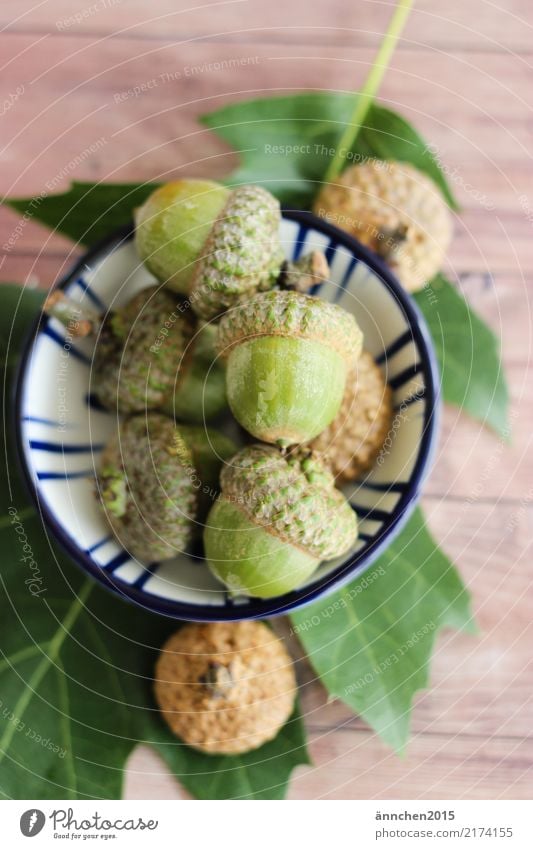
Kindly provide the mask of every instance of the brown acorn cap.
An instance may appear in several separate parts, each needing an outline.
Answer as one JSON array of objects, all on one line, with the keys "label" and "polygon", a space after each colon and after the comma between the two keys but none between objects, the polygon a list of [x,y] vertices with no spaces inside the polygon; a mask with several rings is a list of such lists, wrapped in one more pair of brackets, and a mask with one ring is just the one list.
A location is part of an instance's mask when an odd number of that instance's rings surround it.
[{"label": "brown acorn cap", "polygon": [[307,450],[298,449],[285,455],[272,445],[255,444],[244,448],[223,468],[221,475],[222,497],[230,501],[250,519],[278,538],[305,550],[319,560],[330,559],[344,554],[355,542],[357,535],[357,521],[355,513],[340,491],[335,488],[333,476],[320,459]]},{"label": "brown acorn cap", "polygon": [[169,728],[186,743],[202,751],[215,754],[239,754],[259,747],[275,737],[292,713],[296,694],[296,683],[293,665],[282,641],[263,623],[256,621],[187,624],[171,636],[162,648],[156,664],[154,688],[156,701]]},{"label": "brown acorn cap", "polygon": [[393,162],[370,159],[362,163],[348,167],[335,182],[324,185],[312,208],[318,216],[348,232],[382,256],[408,291],[414,291],[424,286],[440,269],[451,240],[452,230],[452,218],[448,207],[438,187],[428,176],[406,162]]},{"label": "brown acorn cap", "polygon": [[281,215],[279,202],[267,191],[259,186],[245,185],[233,189],[226,204],[212,226],[201,256],[196,265],[191,281],[190,298],[194,311],[207,321],[255,291],[268,289],[272,287],[280,271],[283,259],[279,238],[279,227]]},{"label": "brown acorn cap", "polygon": [[311,443],[311,447],[323,457],[324,462],[328,464],[339,483],[353,480],[372,467],[383,445],[392,423],[392,393],[385,381],[381,371],[368,352],[363,351],[357,363],[348,373],[344,398],[340,410],[333,422]]},{"label": "brown acorn cap", "polygon": [[352,315],[342,308],[318,298],[292,291],[274,290],[256,295],[227,312],[223,317],[219,325],[217,347],[221,356],[227,356],[232,347],[244,341],[262,336],[283,336],[313,340],[334,349],[350,364],[359,357],[362,345],[362,333]]}]

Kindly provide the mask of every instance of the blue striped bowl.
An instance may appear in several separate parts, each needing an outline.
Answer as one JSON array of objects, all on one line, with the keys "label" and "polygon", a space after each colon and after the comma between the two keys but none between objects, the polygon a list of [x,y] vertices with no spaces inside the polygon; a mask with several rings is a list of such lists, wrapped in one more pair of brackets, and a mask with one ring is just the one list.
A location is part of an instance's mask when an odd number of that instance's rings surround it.
[{"label": "blue striped bowl", "polygon": [[[426,326],[414,303],[378,258],[347,235],[307,213],[285,211],[280,234],[289,259],[313,248],[325,251],[331,268],[331,280],[316,288],[314,293],[353,312],[364,333],[366,349],[376,358],[392,390],[396,412],[389,447],[367,478],[344,490],[360,520],[359,538],[349,556],[323,564],[302,589],[270,600],[241,598],[232,600],[192,552],[163,563],[141,563],[129,555],[112,536],[95,497],[95,475],[101,450],[116,425],[114,416],[99,407],[89,393],[92,347],[90,340],[69,340],[58,321],[41,317],[24,354],[18,379],[16,408],[20,457],[31,489],[50,529],[77,564],[114,592],[159,613],[199,621],[254,618],[281,614],[314,600],[362,573],[388,544],[403,525],[419,497],[421,484],[430,466],[437,428],[437,374],[434,354]],[[137,291],[155,282],[147,270],[139,263],[129,230],[118,233],[82,258],[61,285],[71,298],[101,310],[124,303]]]}]

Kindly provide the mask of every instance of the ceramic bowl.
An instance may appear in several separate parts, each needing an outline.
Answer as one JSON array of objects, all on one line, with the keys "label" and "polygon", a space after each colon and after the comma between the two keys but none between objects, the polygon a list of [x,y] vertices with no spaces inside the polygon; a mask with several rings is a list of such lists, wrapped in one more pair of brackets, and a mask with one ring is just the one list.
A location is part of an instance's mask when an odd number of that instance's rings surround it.
[{"label": "ceramic bowl", "polygon": [[[377,360],[391,388],[396,412],[389,447],[373,470],[361,481],[344,490],[359,518],[360,534],[350,555],[323,564],[299,590],[267,600],[245,598],[231,599],[193,552],[162,563],[139,563],[113,537],[95,496],[95,475],[103,446],[117,424],[115,417],[96,404],[90,393],[92,341],[71,339],[58,321],[41,316],[28,341],[19,370],[16,404],[19,452],[26,477],[47,525],[75,562],[90,575],[117,594],[154,611],[181,619],[202,621],[243,619],[283,614],[331,592],[335,588],[358,577],[392,541],[415,506],[433,454],[438,418],[436,361],[428,331],[419,310],[384,264],[372,253],[349,236],[308,213],[286,211],[281,224],[281,238],[288,259],[314,248],[324,250],[331,268],[331,279],[312,292],[353,312],[364,333],[365,347]],[[60,285],[70,297],[99,310],[118,306],[155,281],[137,258],[129,227],[87,253]]]}]

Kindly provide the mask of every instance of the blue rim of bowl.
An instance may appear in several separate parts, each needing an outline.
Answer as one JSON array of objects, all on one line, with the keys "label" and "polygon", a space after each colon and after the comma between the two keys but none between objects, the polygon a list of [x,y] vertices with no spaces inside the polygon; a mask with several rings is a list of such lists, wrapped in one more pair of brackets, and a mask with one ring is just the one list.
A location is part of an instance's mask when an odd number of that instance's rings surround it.
[{"label": "blue rim of bowl", "polygon": [[[313,229],[328,237],[332,246],[342,246],[379,276],[390,290],[405,314],[421,357],[425,381],[425,411],[420,450],[406,490],[402,494],[386,524],[367,547],[348,559],[333,572],[308,587],[268,600],[252,599],[245,605],[227,605],[223,608],[210,605],[192,605],[177,601],[168,601],[128,585],[107,573],[78,548],[52,514],[34,483],[25,455],[22,433],[22,397],[27,365],[37,336],[46,317],[41,313],[27,335],[15,377],[13,410],[18,459],[27,488],[40,513],[56,540],[78,567],[93,577],[103,586],[123,598],[157,614],[189,621],[230,621],[273,617],[286,614],[326,596],[352,579],[358,578],[392,542],[410,517],[420,497],[422,485],[431,467],[439,428],[439,375],[434,348],[426,323],[416,304],[380,258],[348,234],[310,212],[283,208],[283,217],[307,229]],[[101,259],[133,237],[133,223],[117,230],[88,250],[67,274],[53,288],[63,289],[75,280],[86,267]]]}]

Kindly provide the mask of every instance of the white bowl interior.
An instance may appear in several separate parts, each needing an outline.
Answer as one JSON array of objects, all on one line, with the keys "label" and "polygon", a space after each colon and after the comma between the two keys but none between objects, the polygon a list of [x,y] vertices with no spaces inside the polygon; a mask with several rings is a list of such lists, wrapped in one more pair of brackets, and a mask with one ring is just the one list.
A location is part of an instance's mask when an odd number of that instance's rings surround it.
[{"label": "white bowl interior", "polygon": [[[126,594],[133,588],[151,608],[158,609],[158,602],[178,602],[198,608],[200,619],[202,607],[240,606],[243,617],[251,601],[246,598],[232,600],[199,560],[185,552],[164,563],[148,564],[137,561],[113,537],[95,495],[94,479],[103,446],[117,424],[115,415],[97,408],[89,397],[93,342],[69,339],[63,326],[56,319],[47,319],[35,339],[23,378],[21,397],[21,434],[26,463],[41,504],[75,550],[90,560],[95,569],[113,575],[113,579]],[[426,415],[425,379],[419,351],[401,304],[381,279],[369,266],[318,230],[284,218],[281,228],[281,237],[288,259],[314,248],[325,250],[331,265],[331,279],[315,292],[354,313],[365,337],[365,347],[377,359],[391,387],[396,411],[389,447],[364,482],[346,488],[345,492],[360,518],[360,536],[350,556],[366,550],[390,519],[408,485],[419,456]],[[101,311],[122,304],[139,290],[154,283],[153,277],[139,262],[132,240],[128,240],[97,260],[66,288],[68,296]],[[323,577],[336,571],[343,560],[324,563],[307,583],[309,590]]]}]

